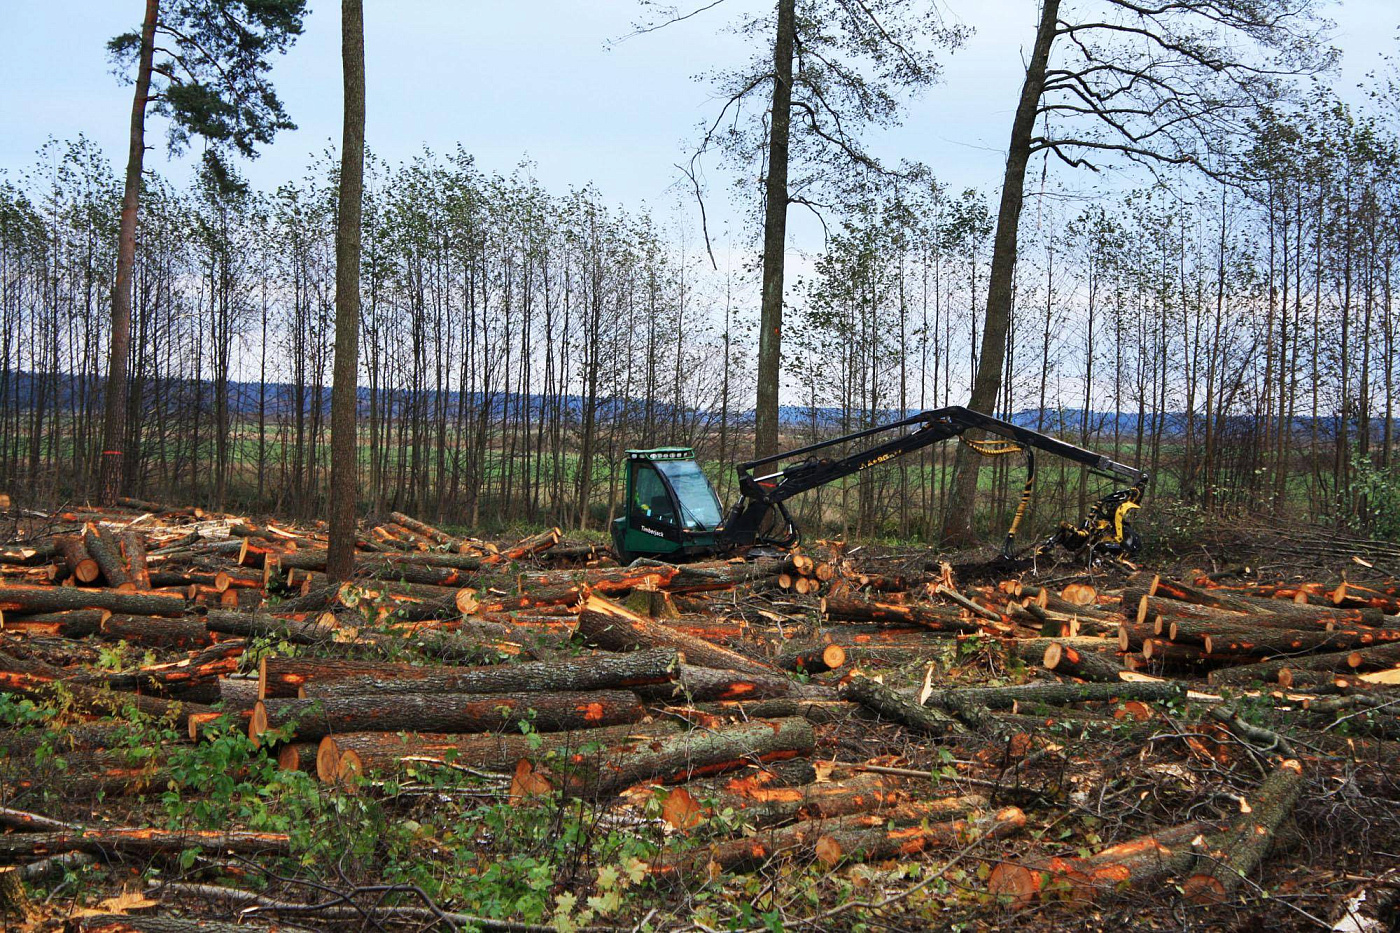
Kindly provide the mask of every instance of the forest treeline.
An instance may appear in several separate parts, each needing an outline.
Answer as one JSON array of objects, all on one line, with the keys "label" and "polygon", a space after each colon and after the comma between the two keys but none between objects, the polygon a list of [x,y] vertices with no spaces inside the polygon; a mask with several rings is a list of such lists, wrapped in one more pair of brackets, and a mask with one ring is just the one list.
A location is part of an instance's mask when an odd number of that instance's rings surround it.
[{"label": "forest treeline", "polygon": [[[1281,514],[1393,535],[1397,323],[1391,283],[1400,237],[1392,93],[1378,93],[1376,115],[1358,114],[1321,91],[1307,107],[1263,116],[1252,130],[1249,179],[1229,185],[1180,172],[1153,186],[1075,197],[1044,174],[1025,218],[1000,413],[1151,470],[1153,501]],[[649,212],[620,210],[591,189],[546,192],[524,167],[507,176],[485,171],[461,150],[392,166],[370,157],[364,199],[359,421],[361,506],[474,525],[548,521],[595,529],[618,508],[622,492],[614,467],[628,447],[693,444],[728,492],[728,463],[751,455],[757,270],[719,261]],[[257,191],[225,172],[206,169],[185,189],[148,173],[137,249],[124,461],[127,489],[143,497],[315,516],[325,511],[335,280],[336,162],[323,158],[276,191]],[[950,192],[927,174],[873,175],[847,206],[830,212],[827,248],[804,265],[788,299],[784,443],[795,444],[867,427],[899,412],[964,402],[978,358],[993,222],[987,191]],[[47,144],[30,171],[0,183],[0,485],[60,500],[92,494],[98,469],[120,181],[104,154],[82,139]],[[947,502],[952,451],[947,444],[806,497],[807,518],[852,534],[934,538]],[[1096,493],[1099,481],[1052,464],[1043,468],[1038,523],[1064,518]],[[1020,489],[1022,460],[1009,457],[983,479],[982,522],[998,525]]]}]

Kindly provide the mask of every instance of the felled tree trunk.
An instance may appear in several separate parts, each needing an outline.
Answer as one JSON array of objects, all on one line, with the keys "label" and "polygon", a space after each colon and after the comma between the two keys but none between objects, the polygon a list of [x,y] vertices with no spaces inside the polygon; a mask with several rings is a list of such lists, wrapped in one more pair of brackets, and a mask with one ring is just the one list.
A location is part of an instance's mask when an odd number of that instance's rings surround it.
[{"label": "felled tree trunk", "polygon": [[677,676],[679,661],[675,651],[667,649],[649,649],[625,654],[594,655],[475,668],[393,666],[387,671],[358,673],[332,679],[311,678],[301,685],[301,695],[307,697],[332,697],[376,694],[493,693],[565,691],[585,691],[608,688],[633,688],[671,683]]},{"label": "felled tree trunk", "polygon": [[697,729],[627,748],[621,748],[596,765],[579,767],[562,779],[562,787],[580,795],[612,795],[638,782],[651,781],[671,783],[742,768],[757,761],[766,762],[809,755],[815,746],[815,736],[809,723],[802,719],[790,718],[774,720],[756,720],[723,728]]},{"label": "felled tree trunk", "polygon": [[622,691],[598,691],[585,693],[477,694],[346,696],[306,699],[271,699],[257,702],[249,723],[249,737],[257,741],[266,731],[294,725],[292,738],[297,741],[313,741],[334,733],[372,730],[446,732],[483,732],[518,728],[523,723],[542,733],[635,722],[643,717],[645,711],[633,693]]},{"label": "felled tree trunk", "polygon": [[915,625],[937,631],[971,633],[980,632],[980,625],[964,618],[959,610],[948,607],[916,606],[877,602],[850,596],[828,596],[821,601],[821,608],[826,618],[836,620],[868,621]]},{"label": "felled tree trunk", "polygon": [[148,593],[122,592],[110,589],[89,589],[70,587],[9,585],[0,587],[0,612],[39,613],[86,609],[105,609],[115,613],[125,613],[138,615],[179,616],[185,612],[185,601],[178,597]]},{"label": "felled tree trunk", "polygon": [[658,621],[647,619],[601,597],[589,596],[577,622],[577,632],[591,644],[613,651],[625,651],[649,647],[669,648],[682,654],[686,662],[705,667],[770,674],[774,668],[738,653],[712,644],[702,639],[681,633]]},{"label": "felled tree trunk", "polygon": [[318,743],[316,773],[323,782],[332,783],[375,772],[393,775],[410,759],[439,761],[501,773],[512,771],[521,759],[579,761],[598,759],[682,730],[680,724],[671,721],[631,724],[542,734],[532,737],[517,733],[460,734],[373,732],[347,733],[327,736]]},{"label": "felled tree trunk", "polygon": [[1116,658],[1099,651],[1083,650],[1067,644],[1053,642],[1044,649],[1041,662],[1046,669],[1091,681],[1110,683],[1120,682],[1124,667]]},{"label": "felled tree trunk", "polygon": [[174,831],[151,828],[102,828],[68,832],[0,834],[0,860],[9,861],[22,858],[39,858],[72,851],[83,851],[97,854],[112,852],[146,855],[174,853],[197,846],[212,854],[232,853],[242,855],[287,855],[290,849],[289,837],[281,833],[232,832],[189,830]]},{"label": "felled tree trunk", "polygon": [[1290,815],[1304,784],[1304,775],[1300,762],[1290,759],[1282,762],[1249,799],[1249,812],[1243,813],[1226,833],[1208,840],[1206,850],[1197,862],[1196,871],[1183,883],[1183,891],[1188,898],[1198,903],[1219,903],[1229,899],[1267,856],[1279,828]]},{"label": "felled tree trunk", "polygon": [[956,718],[938,709],[920,705],[916,700],[900,695],[890,688],[867,677],[857,676],[841,687],[840,695],[843,700],[859,703],[884,718],[928,735],[945,736],[967,732]]}]

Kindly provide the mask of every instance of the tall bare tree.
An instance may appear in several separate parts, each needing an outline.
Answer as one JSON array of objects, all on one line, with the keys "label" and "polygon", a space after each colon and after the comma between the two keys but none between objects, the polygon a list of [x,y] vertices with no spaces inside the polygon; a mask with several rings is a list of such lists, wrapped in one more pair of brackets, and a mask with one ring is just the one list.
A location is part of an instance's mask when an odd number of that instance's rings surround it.
[{"label": "tall bare tree", "polygon": [[[1115,156],[1150,165],[1189,165],[1219,174],[1227,173],[1232,141],[1259,107],[1277,97],[1280,78],[1325,69],[1336,57],[1323,41],[1325,23],[1316,17],[1321,0],[1042,0],[1036,35],[1013,121],[1004,176],[979,361],[969,406],[991,414],[1002,392],[1004,363],[1015,288],[1019,224],[1024,197],[1025,172],[1032,156],[1052,154],[1069,166],[1098,169],[1099,158]],[[978,454],[965,444],[959,447],[954,470],[954,489],[944,521],[944,538],[951,543],[971,543],[979,467]]]},{"label": "tall bare tree", "polygon": [[360,259],[365,141],[365,86],[363,0],[342,0],[342,44],[344,103],[336,246],[335,348],[332,389],[329,542],[327,573],[334,580],[345,580],[353,571],[358,468],[357,408],[358,394],[358,329],[360,309]]},{"label": "tall bare tree", "polygon": [[231,148],[251,158],[257,144],[270,142],[277,131],[293,127],[267,79],[270,54],[285,51],[300,33],[306,0],[146,0],[142,29],[117,36],[108,43],[109,54],[119,66],[136,65],[127,167],[111,305],[112,315],[99,493],[104,502],[119,496],[126,480],[123,464],[127,443],[128,363],[131,351],[131,278],[135,264],[137,228],[145,147],[145,117],[148,106],[169,119],[170,148],[180,150],[196,135],[211,144],[205,158],[217,161],[220,149]]},{"label": "tall bare tree", "polygon": [[[722,150],[745,172],[758,164],[762,193],[762,282],[755,413],[755,454],[761,457],[778,452],[785,260],[788,208],[795,203],[819,213],[859,187],[858,176],[886,171],[864,147],[860,138],[866,127],[895,125],[901,117],[900,92],[913,92],[933,82],[940,72],[932,48],[958,46],[968,30],[943,24],[936,3],[925,0],[777,0],[769,13],[740,17],[735,28],[762,49],[745,67],[716,75],[725,102],[713,121],[702,129],[702,137],[685,170],[699,194],[699,160],[714,147]],[[662,23],[638,28],[642,33],[686,20],[723,2],[718,0],[683,15],[668,7]]]}]

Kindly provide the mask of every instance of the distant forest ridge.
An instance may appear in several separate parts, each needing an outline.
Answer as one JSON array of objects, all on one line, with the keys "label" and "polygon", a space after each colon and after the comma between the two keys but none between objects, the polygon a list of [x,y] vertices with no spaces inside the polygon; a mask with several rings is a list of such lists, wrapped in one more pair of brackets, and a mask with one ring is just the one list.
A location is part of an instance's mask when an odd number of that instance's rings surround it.
[{"label": "distant forest ridge", "polygon": [[[10,385],[0,385],[0,407],[29,410],[41,403],[48,408],[74,408],[82,394],[99,390],[102,380],[65,373],[42,375],[23,371],[10,374]],[[299,392],[304,415],[317,408],[318,387],[279,382],[230,381],[228,385],[229,413],[236,419],[255,418],[261,406],[271,420],[295,413]],[[1090,436],[1135,434],[1143,417],[1146,431],[1158,430],[1176,438],[1187,434],[1188,418],[1185,412],[1089,411],[1087,418]],[[866,411],[844,412],[836,407],[780,406],[780,419],[787,431],[813,430],[825,435],[836,434],[845,424],[855,431],[866,425]],[[531,411],[545,409],[546,399],[540,394],[462,392],[444,389],[445,416],[454,416],[465,398],[471,411],[488,404],[496,418],[522,409],[522,397]],[[1020,409],[1008,419],[1021,427],[1057,434],[1080,435],[1085,417],[1083,408]],[[201,392],[207,400],[200,405],[212,411],[216,386],[211,380],[162,380],[161,390],[190,400]],[[642,398],[600,397],[596,412],[602,420],[638,415],[647,401]],[[440,394],[436,391],[380,390],[378,404],[390,405],[397,415]],[[1332,439],[1340,419],[1334,414],[1317,418],[1317,428],[1321,439]],[[1225,419],[1229,429],[1246,429],[1257,426],[1256,416],[1234,413]],[[921,409],[913,408],[902,414],[896,409],[880,409],[873,420],[881,424],[917,414]],[[581,414],[587,402],[582,395],[568,394],[558,400],[571,414]],[[729,411],[730,426],[753,425],[753,409]],[[374,400],[369,386],[358,389],[360,415],[368,418]],[[652,401],[653,415],[659,422],[671,418],[671,403],[658,399]],[[1314,420],[1309,416],[1296,416],[1291,420],[1296,433],[1311,433]],[[319,406],[323,416],[330,417],[330,386],[319,386]],[[1378,438],[1384,430],[1384,419],[1372,419],[1372,433]],[[1198,412],[1193,418],[1198,430],[1205,416]],[[1353,434],[1358,430],[1358,419],[1352,419],[1349,426]],[[718,420],[719,411],[705,412]],[[57,385],[58,399],[50,395]],[[1400,430],[1400,418],[1392,426]]]}]

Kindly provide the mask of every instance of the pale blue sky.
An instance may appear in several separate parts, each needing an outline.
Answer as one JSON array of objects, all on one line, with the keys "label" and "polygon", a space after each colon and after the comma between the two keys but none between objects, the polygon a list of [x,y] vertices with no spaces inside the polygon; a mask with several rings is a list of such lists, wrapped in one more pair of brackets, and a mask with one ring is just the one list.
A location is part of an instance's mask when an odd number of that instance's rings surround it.
[{"label": "pale blue sky", "polygon": [[[366,0],[368,137],[372,149],[392,161],[409,158],[425,145],[443,153],[461,142],[484,169],[508,172],[524,157],[534,161],[539,179],[552,191],[593,181],[607,200],[636,208],[644,203],[666,210],[673,202],[677,163],[698,122],[715,112],[708,83],[692,80],[696,74],[742,61],[747,50],[721,28],[741,6],[754,7],[756,0],[735,0],[669,29],[608,45],[628,33],[639,9],[631,0],[398,0]],[[83,132],[98,142],[114,162],[123,160],[131,92],[110,74],[103,43],[140,20],[140,0],[0,0],[7,26],[0,64],[0,145],[0,169],[12,173],[33,165],[35,150],[50,136],[65,140]],[[1035,0],[946,0],[949,15],[977,30],[965,48],[947,58],[945,81],[911,104],[906,125],[874,141],[882,155],[923,160],[952,187],[997,185],[1004,143],[1021,76],[1021,50],[1033,37]],[[274,70],[274,81],[299,130],[283,134],[244,170],[257,185],[270,187],[300,175],[309,155],[340,138],[339,1],[311,0],[305,35]],[[1395,50],[1400,0],[1352,0],[1332,7],[1336,43],[1346,55],[1341,85],[1351,89],[1385,52]],[[171,164],[158,144],[147,165],[179,179],[187,174],[185,163]],[[717,201],[726,197],[722,179],[713,177]],[[164,143],[158,123],[151,141]],[[717,202],[711,217],[727,215]]]}]

